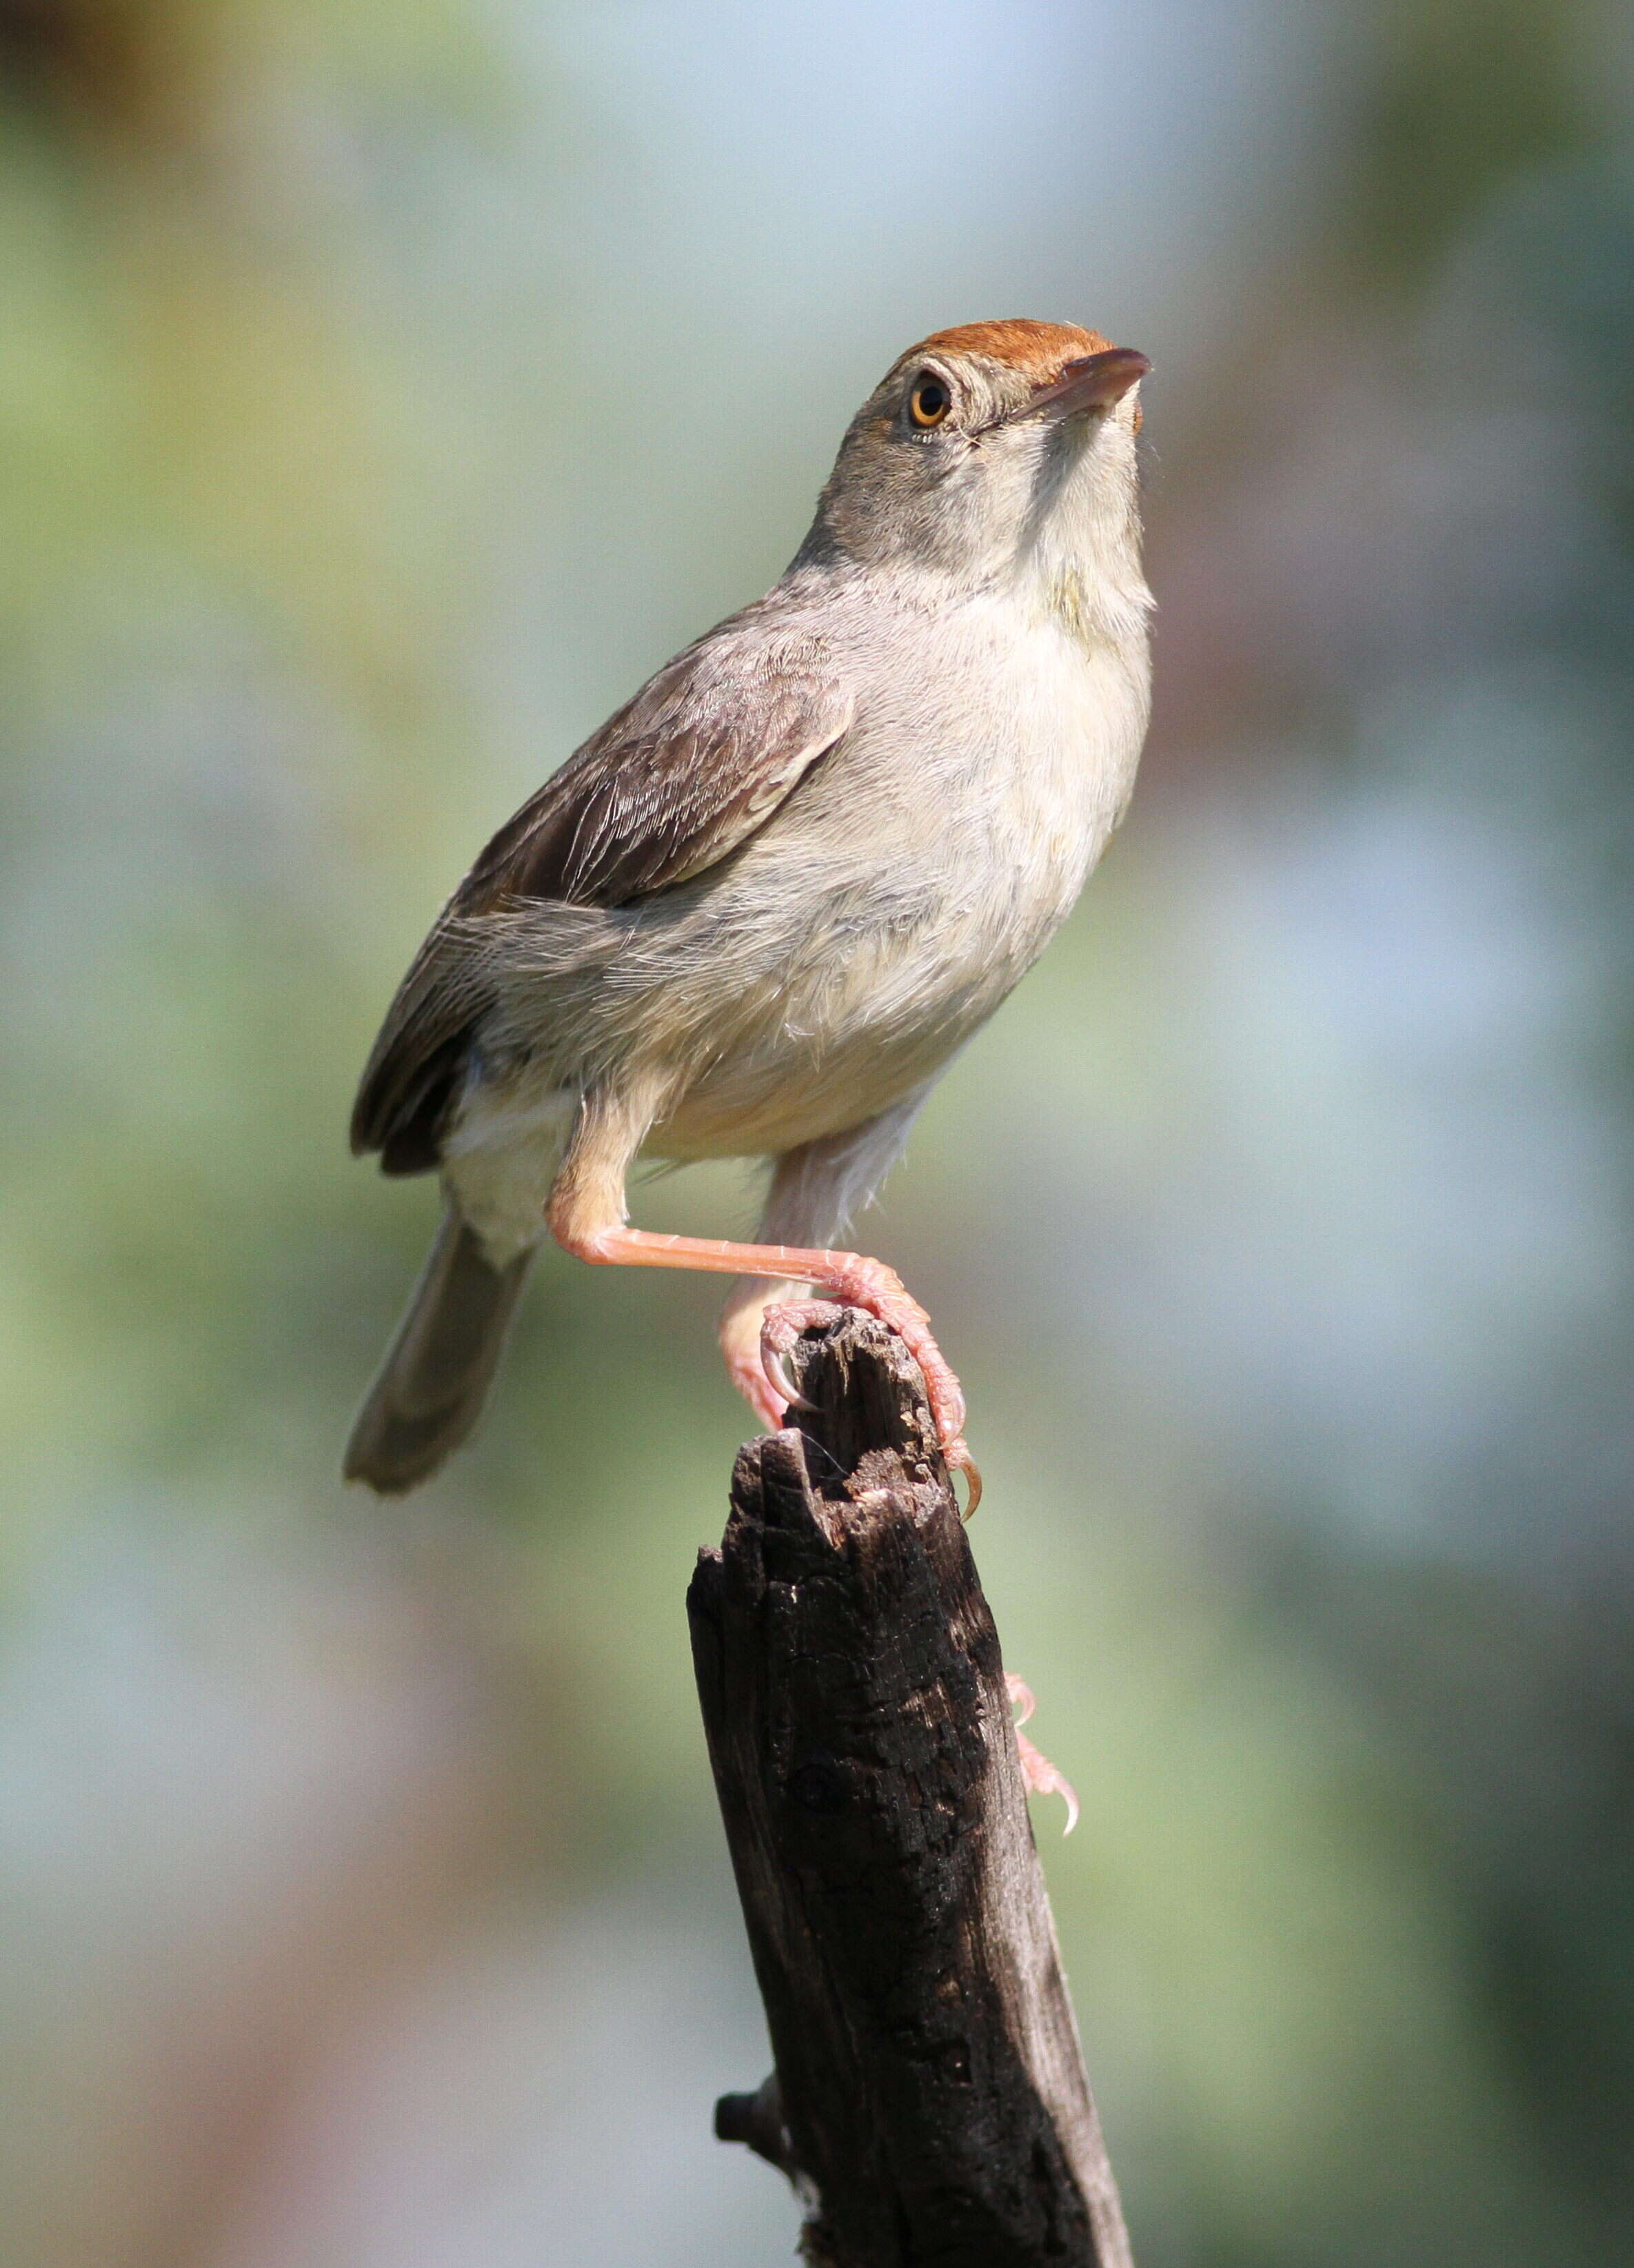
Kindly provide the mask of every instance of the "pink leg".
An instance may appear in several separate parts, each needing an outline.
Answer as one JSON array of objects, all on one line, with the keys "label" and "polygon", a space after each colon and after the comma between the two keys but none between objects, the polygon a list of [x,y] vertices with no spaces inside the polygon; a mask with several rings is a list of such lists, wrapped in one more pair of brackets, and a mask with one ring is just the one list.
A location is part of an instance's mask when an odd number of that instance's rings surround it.
[{"label": "pink leg", "polygon": [[[968,1474],[972,1512],[980,1495],[980,1476],[962,1437],[966,1405],[957,1379],[938,1348],[925,1311],[907,1293],[895,1272],[880,1262],[851,1253],[781,1245],[765,1245],[645,1232],[619,1223],[585,1229],[572,1218],[573,1207],[552,1204],[548,1220],[558,1242],[578,1256],[594,1263],[676,1268],[808,1283],[824,1288],[835,1301],[865,1308],[898,1333],[924,1372],[931,1407],[946,1462]],[[823,1302],[769,1310],[761,1340],[767,1375],[751,1388],[740,1357],[729,1349],[729,1366],[759,1414],[774,1425],[780,1421],[788,1399],[788,1381],[769,1370],[810,1322],[827,1320],[832,1310]]]},{"label": "pink leg", "polygon": [[1007,1673],[1006,1683],[1010,1701],[1019,1711],[1015,1737],[1023,1773],[1030,1789],[1039,1793],[1060,1793],[1066,1800],[1068,1816],[1064,1834],[1071,1834],[1079,1817],[1079,1804],[1071,1785],[1019,1729],[1033,1716],[1036,1704],[1032,1691],[1019,1676]]}]

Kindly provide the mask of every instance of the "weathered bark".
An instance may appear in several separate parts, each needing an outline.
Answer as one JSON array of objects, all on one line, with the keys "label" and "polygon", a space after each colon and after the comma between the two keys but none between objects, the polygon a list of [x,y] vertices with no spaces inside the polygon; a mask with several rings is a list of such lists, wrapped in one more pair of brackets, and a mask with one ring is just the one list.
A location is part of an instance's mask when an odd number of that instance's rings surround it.
[{"label": "weathered bark", "polygon": [[777,2065],[759,2095],[723,2097],[716,2127],[793,2173],[808,2205],[805,2257],[820,2268],[1129,2268],[1127,2239],[1076,2032],[1029,1822],[997,1640],[934,1438],[919,1372],[899,1341],[872,1319],[851,1310],[801,1340],[792,1366],[813,1410],[740,1453],[723,1550],[702,1553],[688,1599],[696,1668],[713,1767]]}]

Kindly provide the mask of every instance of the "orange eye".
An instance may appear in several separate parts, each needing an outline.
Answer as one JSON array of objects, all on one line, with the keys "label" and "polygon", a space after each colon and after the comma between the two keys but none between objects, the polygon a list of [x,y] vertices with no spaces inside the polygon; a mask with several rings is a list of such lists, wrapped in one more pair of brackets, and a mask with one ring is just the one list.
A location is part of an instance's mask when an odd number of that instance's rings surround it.
[{"label": "orange eye", "polygon": [[946,422],[953,407],[951,392],[946,382],[933,372],[927,371],[921,373],[915,382],[909,401],[909,416],[915,426],[922,430],[932,429]]}]

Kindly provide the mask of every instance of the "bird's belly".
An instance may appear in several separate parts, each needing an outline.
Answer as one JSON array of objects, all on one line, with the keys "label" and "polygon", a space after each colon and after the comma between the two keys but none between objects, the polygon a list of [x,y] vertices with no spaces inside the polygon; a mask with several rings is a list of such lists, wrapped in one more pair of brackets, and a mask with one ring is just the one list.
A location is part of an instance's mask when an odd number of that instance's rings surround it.
[{"label": "bird's belly", "polygon": [[734,1038],[688,1080],[648,1138],[648,1153],[668,1158],[773,1153],[862,1123],[927,1085],[1007,994],[1037,955],[1076,897],[1087,858],[1085,845],[1034,836],[1026,859],[986,859],[978,887],[957,861],[920,871],[909,861],[862,886],[853,875],[833,888],[834,915],[791,939],[781,964],[748,989]]},{"label": "bird's belly", "polygon": [[890,1045],[851,1034],[828,1042],[802,1040],[785,1045],[765,1042],[711,1071],[688,1088],[654,1127],[643,1147],[645,1155],[670,1160],[780,1154],[807,1142],[859,1125],[925,1085],[944,1064],[953,1046],[909,1042]]}]

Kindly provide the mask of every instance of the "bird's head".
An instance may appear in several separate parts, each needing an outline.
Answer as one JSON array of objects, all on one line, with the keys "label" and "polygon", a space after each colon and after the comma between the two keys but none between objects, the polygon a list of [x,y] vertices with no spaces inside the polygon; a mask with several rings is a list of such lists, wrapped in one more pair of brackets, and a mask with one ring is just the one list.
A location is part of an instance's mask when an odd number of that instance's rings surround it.
[{"label": "bird's head", "polygon": [[1139,427],[1138,384],[1151,366],[1144,355],[1077,327],[1012,319],[938,331],[901,356],[853,419],[821,501],[807,553],[835,552],[865,566],[930,576],[969,589],[1036,578],[1045,589],[1065,575],[1117,605],[1120,585],[1138,611],[1145,598],[1140,576],[1136,438]]}]

